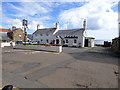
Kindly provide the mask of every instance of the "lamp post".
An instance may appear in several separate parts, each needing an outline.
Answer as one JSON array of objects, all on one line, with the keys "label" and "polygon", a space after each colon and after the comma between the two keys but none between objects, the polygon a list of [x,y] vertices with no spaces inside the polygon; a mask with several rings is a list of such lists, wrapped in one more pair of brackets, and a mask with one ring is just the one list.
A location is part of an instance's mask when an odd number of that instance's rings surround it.
[{"label": "lamp post", "polygon": [[27,19],[23,19],[23,24],[22,24],[24,28],[24,41],[26,44],[26,37],[27,35],[26,28],[28,28],[27,25],[28,27],[28,23]]}]

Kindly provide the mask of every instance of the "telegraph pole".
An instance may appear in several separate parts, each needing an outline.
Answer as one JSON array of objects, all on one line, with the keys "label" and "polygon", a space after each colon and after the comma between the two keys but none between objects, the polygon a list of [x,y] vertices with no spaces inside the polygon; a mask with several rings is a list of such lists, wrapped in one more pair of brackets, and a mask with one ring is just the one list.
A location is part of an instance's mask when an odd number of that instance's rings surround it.
[{"label": "telegraph pole", "polygon": [[26,37],[27,35],[26,28],[28,28],[27,25],[28,27],[28,23],[27,19],[23,19],[23,23],[24,31],[24,41],[26,44]]}]

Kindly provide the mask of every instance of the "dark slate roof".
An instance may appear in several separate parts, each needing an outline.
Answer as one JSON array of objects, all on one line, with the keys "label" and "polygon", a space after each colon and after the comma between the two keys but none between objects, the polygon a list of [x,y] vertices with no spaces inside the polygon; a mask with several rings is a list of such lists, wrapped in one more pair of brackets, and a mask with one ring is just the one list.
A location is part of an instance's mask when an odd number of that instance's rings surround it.
[{"label": "dark slate roof", "polygon": [[82,28],[81,29],[77,29],[65,30],[60,30],[55,34],[58,35],[62,35],[60,34],[64,35],[63,34],[73,35],[71,34],[76,34],[80,31],[85,29]]},{"label": "dark slate roof", "polygon": [[23,30],[20,28],[16,28],[16,29],[9,31],[11,32],[15,31],[19,29]]},{"label": "dark slate roof", "polygon": [[33,40],[33,38],[32,34],[27,34],[27,38],[30,38],[28,39]]},{"label": "dark slate roof", "polygon": [[57,29],[55,28],[43,28],[45,29],[40,29],[36,30],[33,34],[37,34],[35,33],[40,34],[47,34],[52,33]]},{"label": "dark slate roof", "polygon": [[96,38],[90,37],[85,37],[85,39],[94,39]]}]

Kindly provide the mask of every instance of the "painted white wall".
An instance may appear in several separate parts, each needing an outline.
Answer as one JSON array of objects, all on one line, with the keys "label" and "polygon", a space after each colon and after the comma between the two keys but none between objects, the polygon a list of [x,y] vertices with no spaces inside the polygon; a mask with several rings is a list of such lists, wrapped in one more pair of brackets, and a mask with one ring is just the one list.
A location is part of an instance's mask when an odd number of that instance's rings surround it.
[{"label": "painted white wall", "polygon": [[[0,43],[0,47],[2,47],[2,48],[6,46],[11,46],[10,42],[2,42],[4,43]],[[15,46],[15,42],[13,42],[13,46]]]},{"label": "painted white wall", "polygon": [[88,47],[94,47],[94,39],[88,39]]},{"label": "painted white wall", "polygon": [[[65,38],[63,37],[68,36],[67,34],[59,35],[63,38],[64,38],[65,42],[65,44],[69,46],[74,46],[72,45],[77,46],[79,46],[84,47],[85,37],[85,32],[84,34],[82,29],[79,33],[70,35],[71,36],[78,36],[78,38],[67,38],[69,43],[66,43],[66,38]],[[33,37],[33,41],[40,41],[40,43],[48,43],[46,42],[47,38],[49,41],[48,45],[51,41],[52,40],[56,40],[57,39],[55,34],[54,36],[51,32],[48,36],[46,34],[42,34],[42,36],[39,34],[35,35],[34,33]],[[77,41],[77,43],[74,43],[74,39],[78,40]],[[41,42],[41,38],[43,41]],[[58,43],[61,44],[61,43],[62,42]]]}]

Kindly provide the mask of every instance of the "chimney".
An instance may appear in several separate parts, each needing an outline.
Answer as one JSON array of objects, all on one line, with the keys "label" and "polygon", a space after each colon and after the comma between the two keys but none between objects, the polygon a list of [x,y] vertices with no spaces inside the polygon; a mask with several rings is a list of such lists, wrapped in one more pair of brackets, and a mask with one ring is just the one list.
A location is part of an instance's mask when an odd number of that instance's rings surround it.
[{"label": "chimney", "polygon": [[16,29],[16,26],[12,26],[12,30]]},{"label": "chimney", "polygon": [[37,31],[39,29],[40,25],[38,23],[37,26]]},{"label": "chimney", "polygon": [[59,22],[57,22],[56,25],[56,29],[60,30],[59,29]]},{"label": "chimney", "polygon": [[84,29],[86,29],[86,19],[84,19],[83,26]]},{"label": "chimney", "polygon": [[58,33],[59,27],[59,22],[57,22],[56,25],[56,29],[54,33],[53,32],[53,36],[57,31]]}]

